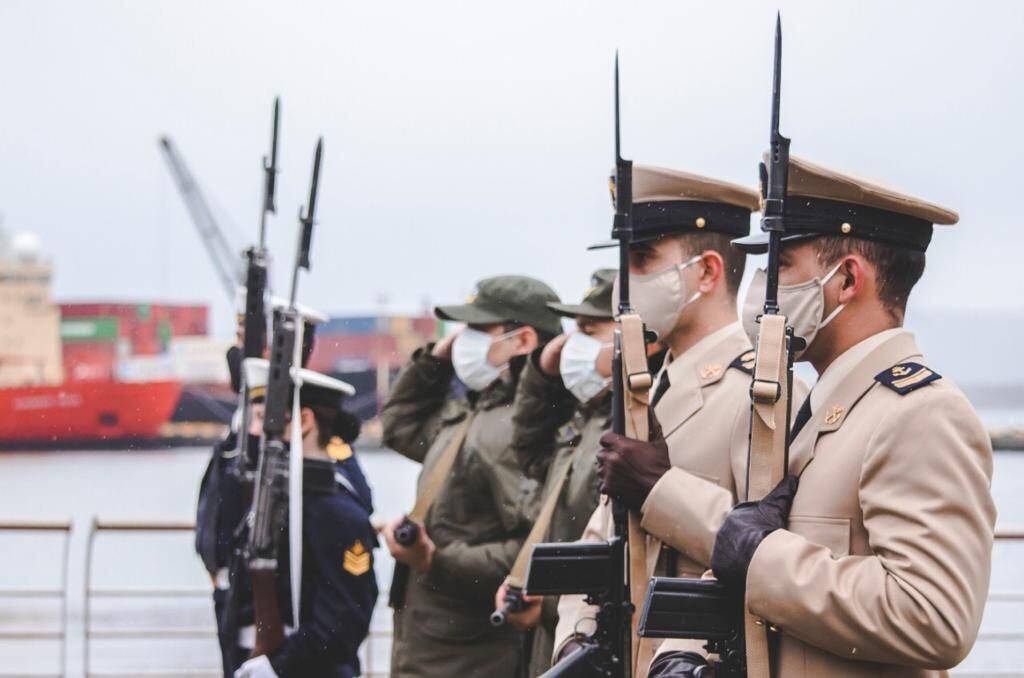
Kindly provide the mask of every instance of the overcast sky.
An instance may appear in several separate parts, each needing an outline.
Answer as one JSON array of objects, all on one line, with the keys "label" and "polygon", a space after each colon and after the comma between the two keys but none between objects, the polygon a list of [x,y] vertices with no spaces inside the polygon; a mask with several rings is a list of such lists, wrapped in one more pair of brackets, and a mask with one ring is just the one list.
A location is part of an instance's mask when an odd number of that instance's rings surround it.
[{"label": "overcast sky", "polygon": [[[611,215],[606,180],[612,159],[612,62],[615,48],[622,52],[624,151],[629,158],[752,184],[767,135],[775,3],[619,2],[230,2],[32,2],[0,3],[0,207],[7,230],[34,230],[55,263],[57,296],[213,302],[220,333],[230,326],[230,309],[157,148],[160,134],[172,135],[238,247],[255,238],[261,187],[260,159],[268,144],[270,108],[275,93],[283,99],[279,211],[269,229],[279,291],[286,284],[316,136],[325,136],[323,183],[311,274],[302,281],[301,299],[329,311],[368,311],[386,297],[390,310],[416,310],[424,301],[462,300],[478,277],[519,271],[546,279],[563,297],[579,296],[591,270],[614,260],[582,249],[609,234]],[[911,306],[1024,310],[1019,249],[1024,244],[1015,201],[1021,194],[1024,140],[1020,90],[1024,81],[1024,3],[782,2],[784,34],[783,132],[793,138],[793,153],[879,179],[960,211],[961,225],[938,231],[929,252],[929,268]]]}]

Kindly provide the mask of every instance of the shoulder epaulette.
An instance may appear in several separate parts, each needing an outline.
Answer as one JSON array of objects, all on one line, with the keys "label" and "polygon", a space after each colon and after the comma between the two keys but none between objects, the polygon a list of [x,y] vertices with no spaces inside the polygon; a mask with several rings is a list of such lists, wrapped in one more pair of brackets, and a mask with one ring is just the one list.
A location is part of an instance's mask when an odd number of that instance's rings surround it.
[{"label": "shoulder epaulette", "polygon": [[752,375],[754,371],[756,354],[755,350],[749,350],[738,357],[728,366],[731,368],[735,368],[748,374]]},{"label": "shoulder epaulette", "polygon": [[902,395],[942,378],[940,374],[923,365],[912,362],[904,362],[887,369],[875,376],[875,380]]}]

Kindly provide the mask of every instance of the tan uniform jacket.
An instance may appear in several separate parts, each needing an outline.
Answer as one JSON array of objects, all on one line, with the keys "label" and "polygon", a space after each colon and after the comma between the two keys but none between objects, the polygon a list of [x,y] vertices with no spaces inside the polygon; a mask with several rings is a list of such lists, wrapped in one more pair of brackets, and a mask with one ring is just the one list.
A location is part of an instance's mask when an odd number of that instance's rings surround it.
[{"label": "tan uniform jacket", "polygon": [[[750,373],[744,364],[749,364],[750,342],[740,325],[735,323],[708,336],[681,356],[666,362],[658,379],[668,376],[670,385],[654,408],[667,441],[672,464],[724,489],[730,495],[734,493],[734,466],[741,457],[745,460],[748,422]],[[593,634],[594,609],[585,603],[582,596],[562,596],[558,605],[558,623],[555,634],[555,655],[575,632]],[[603,500],[591,517],[580,541],[604,541],[612,535],[611,506]],[[666,574],[699,577],[711,561],[709,552],[694,558],[680,554],[674,571]],[[648,573],[664,573],[670,557],[661,557],[661,544],[657,536],[648,536]],[[643,528],[650,530],[647,514],[653,502],[660,506],[658,483],[644,506]]]},{"label": "tan uniform jacket", "polygon": [[[990,492],[992,457],[989,437],[963,394],[947,379],[932,380],[910,333],[894,334],[862,359],[829,395],[791,445],[790,471],[802,475],[787,529],[774,532],[758,547],[747,574],[748,603],[752,612],[778,628],[773,675],[780,678],[839,676],[939,676],[965,658],[977,635],[988,589],[995,511]],[[901,394],[876,377],[902,388],[920,386]]]},{"label": "tan uniform jacket", "polygon": [[426,478],[470,411],[477,412],[449,478],[426,517],[426,529],[437,547],[430,572],[410,576],[404,608],[395,614],[391,671],[395,677],[482,676],[511,675],[520,658],[521,634],[509,625],[494,629],[488,622],[494,593],[509,570],[530,527],[535,512],[533,482],[526,483],[511,447],[515,378],[504,378],[470,399],[448,399],[453,374],[451,364],[431,358],[428,348],[418,350],[395,384],[382,412],[384,444],[423,465],[420,482]]}]

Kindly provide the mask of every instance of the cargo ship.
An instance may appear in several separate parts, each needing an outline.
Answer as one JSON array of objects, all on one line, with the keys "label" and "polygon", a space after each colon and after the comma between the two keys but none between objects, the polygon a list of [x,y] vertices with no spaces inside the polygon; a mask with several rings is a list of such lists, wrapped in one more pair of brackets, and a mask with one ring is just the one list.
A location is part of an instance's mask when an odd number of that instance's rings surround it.
[{"label": "cargo ship", "polygon": [[[221,344],[212,351],[206,336],[207,310],[204,306],[161,305],[129,303],[55,303],[51,296],[52,265],[40,255],[37,237],[27,232],[8,237],[0,230],[0,442],[1,447],[83,445],[138,441],[158,441],[175,435],[172,419],[183,403],[182,364],[185,372],[211,366],[206,378],[213,384],[227,382]],[[219,354],[215,366],[209,356]]]}]

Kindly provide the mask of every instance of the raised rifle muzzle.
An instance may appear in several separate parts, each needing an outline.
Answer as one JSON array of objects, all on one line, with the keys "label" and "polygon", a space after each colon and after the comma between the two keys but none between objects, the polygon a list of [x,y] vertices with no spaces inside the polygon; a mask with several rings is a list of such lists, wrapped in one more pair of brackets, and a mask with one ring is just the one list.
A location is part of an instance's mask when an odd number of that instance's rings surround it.
[{"label": "raised rifle muzzle", "polygon": [[495,627],[499,627],[505,624],[509,613],[522,612],[526,607],[526,603],[523,597],[523,589],[520,587],[509,586],[506,592],[502,607],[494,611],[489,618],[491,625]]},{"label": "raised rifle muzzle", "polygon": [[408,547],[416,543],[419,537],[420,526],[406,517],[401,524],[396,527],[394,531],[395,541],[404,547]]}]

